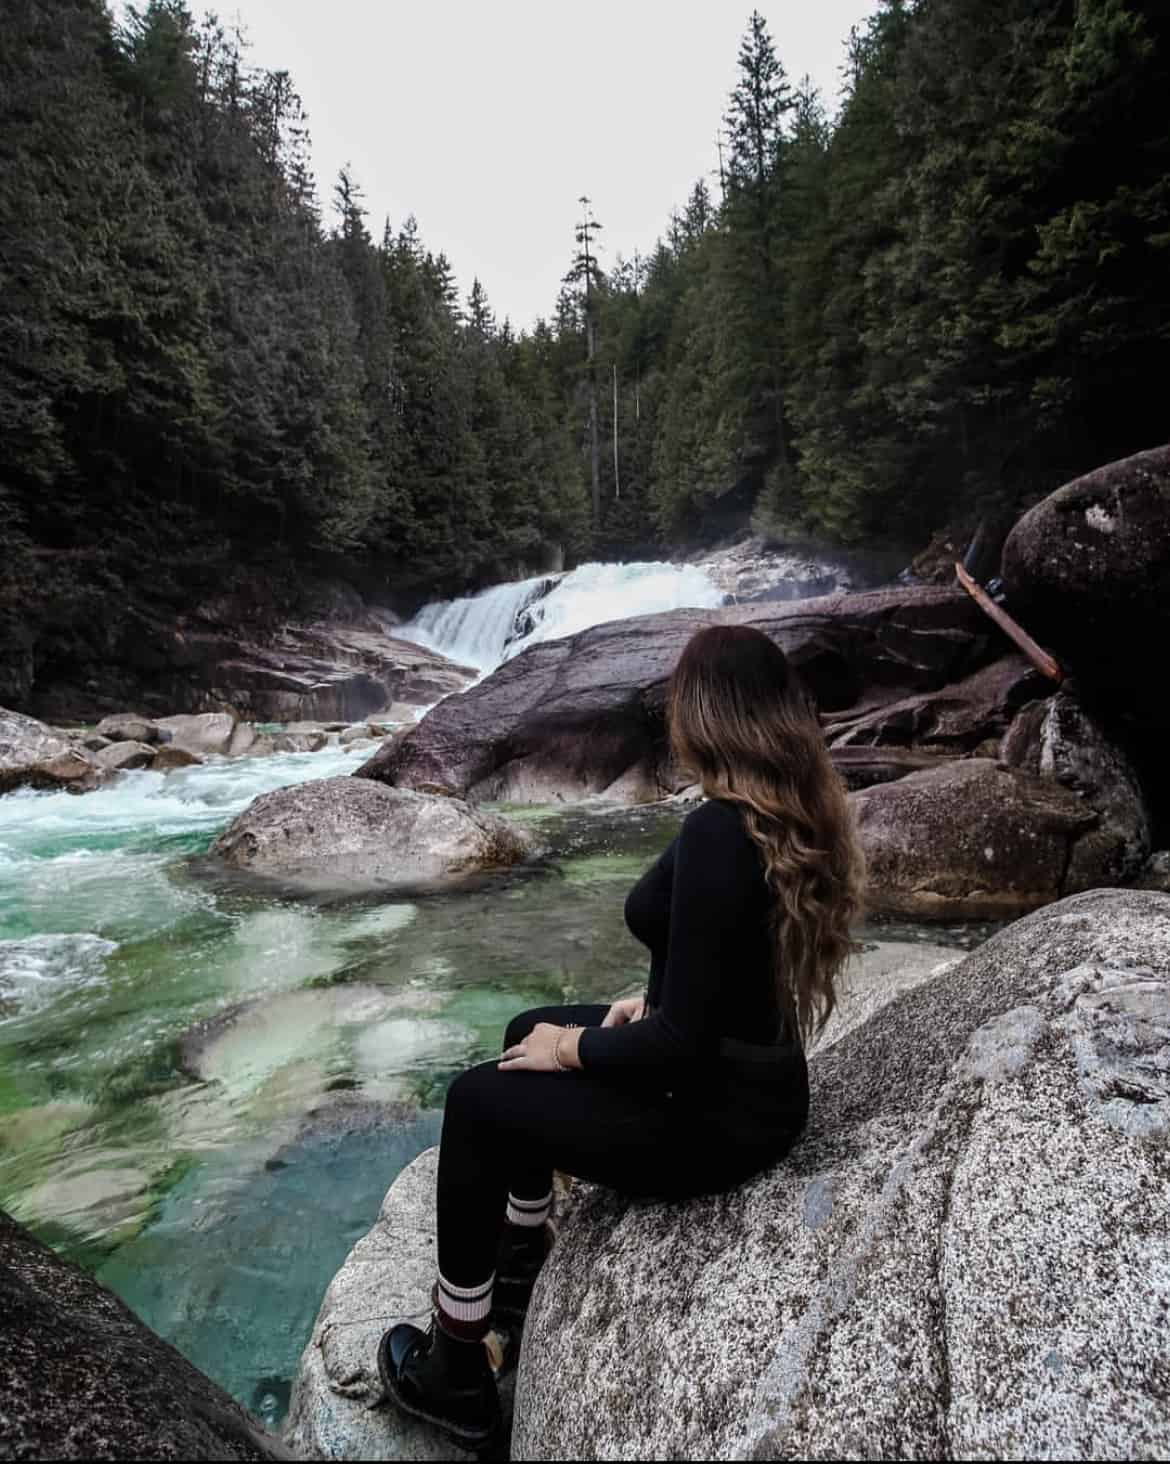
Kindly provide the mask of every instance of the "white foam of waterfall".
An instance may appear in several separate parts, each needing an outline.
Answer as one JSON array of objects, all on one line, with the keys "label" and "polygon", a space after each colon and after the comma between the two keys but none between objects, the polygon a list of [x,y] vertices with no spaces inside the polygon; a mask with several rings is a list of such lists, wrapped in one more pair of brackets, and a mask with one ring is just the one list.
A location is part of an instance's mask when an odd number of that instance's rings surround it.
[{"label": "white foam of waterfall", "polygon": [[483,675],[534,642],[568,636],[602,623],[681,608],[713,608],[724,604],[725,594],[701,567],[660,562],[588,563],[555,580],[547,593],[542,593],[553,577],[543,576],[494,586],[471,597],[428,604],[408,624],[397,627],[398,636],[429,646],[456,661],[475,666]]},{"label": "white foam of waterfall", "polygon": [[482,672],[492,669],[504,658],[504,646],[514,633],[517,616],[550,582],[550,575],[495,585],[470,597],[430,603],[424,606],[410,622],[396,627],[395,635],[438,651],[458,663],[475,667]]}]

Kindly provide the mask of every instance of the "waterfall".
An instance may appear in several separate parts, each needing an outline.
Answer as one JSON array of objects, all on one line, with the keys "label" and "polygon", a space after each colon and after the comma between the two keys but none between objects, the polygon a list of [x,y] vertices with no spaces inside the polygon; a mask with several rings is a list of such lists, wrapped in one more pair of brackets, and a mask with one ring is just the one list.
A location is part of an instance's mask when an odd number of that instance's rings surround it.
[{"label": "waterfall", "polygon": [[562,576],[543,576],[494,586],[471,597],[428,604],[408,623],[397,627],[394,634],[437,650],[456,662],[473,666],[484,675],[530,644],[573,634],[601,623],[681,608],[715,608],[725,603],[726,595],[699,566],[658,562],[588,563]]},{"label": "waterfall", "polygon": [[516,634],[516,621],[531,602],[550,591],[557,583],[556,578],[547,575],[493,586],[471,597],[428,603],[410,621],[395,628],[394,635],[438,651],[454,661],[486,673],[502,662],[506,645]]}]

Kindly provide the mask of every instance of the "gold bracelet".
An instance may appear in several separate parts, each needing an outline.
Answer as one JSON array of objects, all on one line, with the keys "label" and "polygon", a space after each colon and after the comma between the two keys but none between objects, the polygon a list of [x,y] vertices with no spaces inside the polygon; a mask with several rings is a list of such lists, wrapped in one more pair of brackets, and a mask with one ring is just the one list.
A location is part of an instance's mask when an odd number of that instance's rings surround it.
[{"label": "gold bracelet", "polygon": [[562,1029],[554,1043],[554,1048],[553,1057],[556,1070],[560,1072],[568,1072],[574,1070],[562,1063],[559,1054],[560,1043],[566,1032],[577,1029],[580,1024],[570,1024]]}]

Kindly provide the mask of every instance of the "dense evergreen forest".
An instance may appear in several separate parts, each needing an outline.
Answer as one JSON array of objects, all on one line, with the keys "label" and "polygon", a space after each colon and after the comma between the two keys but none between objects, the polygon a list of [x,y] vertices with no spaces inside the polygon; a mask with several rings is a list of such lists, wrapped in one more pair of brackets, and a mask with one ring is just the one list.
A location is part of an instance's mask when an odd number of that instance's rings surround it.
[{"label": "dense evergreen forest", "polygon": [[[524,333],[496,320],[482,284],[460,300],[450,260],[428,250],[413,220],[372,221],[357,179],[343,174],[323,209],[309,168],[307,124],[289,74],[255,67],[238,39],[175,0],[155,0],[116,23],[101,0],[7,0],[0,66],[0,665],[88,654],[130,632],[140,607],[172,616],[232,587],[253,586],[256,610],[296,608],[300,584],[333,571],[407,599],[457,590],[536,567],[559,545],[569,561],[678,547],[753,508],[757,528],[829,542],[920,544],[933,529],[1015,510],[1078,471],[1165,439],[1170,336],[1170,20],[1163,5],[1126,0],[885,0],[847,45],[845,98],[835,119],[809,84],[793,83],[758,13],[747,22],[717,176],[700,182],[647,256],[600,266],[595,252],[567,240],[565,285],[550,317]],[[594,506],[591,400],[601,446]],[[604,215],[604,179],[587,180]],[[0,671],[0,702],[15,682]]]}]

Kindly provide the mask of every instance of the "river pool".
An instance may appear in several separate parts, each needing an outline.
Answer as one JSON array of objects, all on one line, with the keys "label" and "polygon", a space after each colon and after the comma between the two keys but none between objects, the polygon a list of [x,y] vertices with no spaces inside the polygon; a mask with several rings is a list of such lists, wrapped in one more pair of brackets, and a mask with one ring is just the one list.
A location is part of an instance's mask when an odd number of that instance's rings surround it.
[{"label": "river pool", "polygon": [[[683,811],[672,805],[624,809],[605,804],[497,809],[535,830],[547,853],[532,863],[466,889],[420,897],[317,898],[244,885],[208,870],[199,858],[222,827],[254,797],[277,786],[354,771],[369,748],[210,762],[167,774],[133,772],[91,795],[21,792],[0,798],[0,1203],[58,1249],[89,1268],[190,1359],[271,1424],[279,1421],[324,1288],[355,1240],[372,1224],[383,1194],[400,1168],[437,1137],[442,1094],[456,1071],[497,1051],[505,1022],[518,1009],[547,1002],[604,1000],[642,982],[646,954],[625,929],[621,912],[627,888],[673,834]],[[875,932],[880,939],[920,939],[968,947],[981,933],[957,927]]]}]

